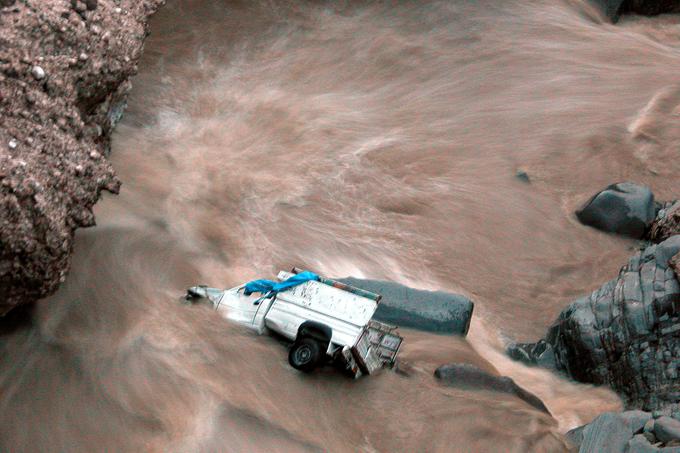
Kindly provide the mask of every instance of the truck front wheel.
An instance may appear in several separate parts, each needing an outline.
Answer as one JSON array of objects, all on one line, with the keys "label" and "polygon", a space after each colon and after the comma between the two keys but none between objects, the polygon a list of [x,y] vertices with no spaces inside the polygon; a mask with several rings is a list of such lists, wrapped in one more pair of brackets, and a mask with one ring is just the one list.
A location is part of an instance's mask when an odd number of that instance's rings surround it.
[{"label": "truck front wheel", "polygon": [[295,342],[290,350],[288,358],[290,365],[294,368],[304,372],[311,372],[320,364],[323,352],[322,353],[320,343],[312,338],[307,337],[298,340]]}]

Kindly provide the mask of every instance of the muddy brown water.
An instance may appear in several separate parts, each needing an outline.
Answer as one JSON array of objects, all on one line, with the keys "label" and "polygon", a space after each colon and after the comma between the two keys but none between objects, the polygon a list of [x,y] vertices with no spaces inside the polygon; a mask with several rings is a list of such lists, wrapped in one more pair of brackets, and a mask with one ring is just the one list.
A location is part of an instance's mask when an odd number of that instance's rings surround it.
[{"label": "muddy brown water", "polygon": [[[98,227],[78,233],[73,270],[60,293],[40,304],[23,326],[2,336],[0,365],[0,450],[11,451],[563,451],[563,432],[621,404],[610,390],[573,383],[549,372],[515,364],[502,354],[504,340],[536,340],[568,302],[615,276],[636,243],[580,226],[571,212],[593,192],[614,181],[631,180],[650,185],[660,200],[679,195],[680,17],[626,18],[616,26],[602,22],[594,11],[577,1],[307,2],[171,1],[154,19],[127,113],[114,135],[112,160],[124,183],[120,197],[106,197],[97,207]],[[200,282],[228,287],[296,264],[327,275],[388,279],[416,287],[465,293],[477,303],[468,340],[405,331],[404,371],[351,382],[326,369],[308,377],[288,367],[285,346],[270,337],[257,337],[202,308],[178,305],[177,298],[186,286]],[[544,400],[554,419],[509,395],[440,387],[431,376],[438,364],[463,361],[509,377]],[[530,175],[530,185],[514,177],[519,169]]]}]

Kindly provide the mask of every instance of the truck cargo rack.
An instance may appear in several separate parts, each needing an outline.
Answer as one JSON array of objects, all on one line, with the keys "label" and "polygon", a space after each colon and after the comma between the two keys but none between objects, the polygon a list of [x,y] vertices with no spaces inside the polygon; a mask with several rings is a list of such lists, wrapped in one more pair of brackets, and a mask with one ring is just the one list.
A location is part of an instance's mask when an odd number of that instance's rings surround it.
[{"label": "truck cargo rack", "polygon": [[[344,290],[362,297],[365,297],[373,300],[379,303],[382,297],[382,296],[360,288],[355,287],[351,285],[334,280],[324,277],[319,276],[319,281],[324,284]],[[294,266],[290,273],[299,274],[305,270],[295,267]]]}]

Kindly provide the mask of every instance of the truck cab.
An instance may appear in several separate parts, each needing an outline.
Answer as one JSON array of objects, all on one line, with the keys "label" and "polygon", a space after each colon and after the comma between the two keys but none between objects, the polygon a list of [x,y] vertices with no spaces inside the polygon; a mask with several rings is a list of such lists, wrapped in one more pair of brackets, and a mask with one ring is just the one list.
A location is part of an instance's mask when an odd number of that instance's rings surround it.
[{"label": "truck cab", "polygon": [[[374,373],[385,366],[392,366],[395,362],[402,340],[394,327],[371,320],[381,300],[381,296],[324,277],[320,277],[276,293],[262,294],[257,293],[247,294],[246,284],[224,290],[202,286],[187,289],[187,300],[205,299],[224,317],[254,330],[259,333],[275,332],[292,342],[288,357],[290,365],[301,371],[310,372],[326,362],[333,361],[354,377]],[[294,268],[292,272],[281,271],[277,277],[279,282],[285,281],[302,271]]]}]

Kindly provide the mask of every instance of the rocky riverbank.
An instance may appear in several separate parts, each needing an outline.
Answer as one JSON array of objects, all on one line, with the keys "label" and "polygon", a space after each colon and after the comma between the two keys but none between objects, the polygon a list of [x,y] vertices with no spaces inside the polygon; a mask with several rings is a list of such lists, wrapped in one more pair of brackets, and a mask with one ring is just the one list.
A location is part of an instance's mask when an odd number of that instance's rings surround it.
[{"label": "rocky riverbank", "polygon": [[55,291],[68,272],[75,228],[95,225],[93,208],[103,190],[117,193],[120,183],[106,158],[109,152],[110,133],[124,110],[126,95],[130,88],[129,78],[136,73],[149,18],[164,0],[1,0],[0,5],[0,153],[0,295],[0,316],[20,304],[34,301]]},{"label": "rocky riverbank", "polygon": [[566,433],[566,437],[575,450],[582,452],[617,453],[680,453],[680,419],[666,416],[659,414],[634,410],[621,413],[604,413],[588,424],[574,429]]},{"label": "rocky riverbank", "polygon": [[[663,410],[669,413],[680,411],[680,283],[678,279],[677,263],[680,257],[680,231],[677,220],[679,202],[661,204],[654,222],[646,227],[648,237],[661,243],[643,242],[643,246],[620,271],[618,276],[590,294],[573,302],[560,315],[543,339],[536,343],[511,345],[508,353],[518,360],[563,371],[578,381],[610,386],[624,398],[627,407],[649,410]],[[614,223],[598,226],[608,231],[630,232],[618,227],[622,224],[630,224],[632,217],[619,215],[622,209],[611,209],[606,212]],[[610,186],[587,203],[585,208],[616,186]],[[635,200],[636,206],[644,197],[646,204],[654,204],[653,197],[646,196]],[[608,206],[622,207],[620,203],[609,202]],[[633,190],[627,190],[624,195],[630,201],[629,195]],[[635,209],[625,208],[625,212],[634,213]]]},{"label": "rocky riverbank", "polygon": [[[4,297],[0,303],[0,314],[20,303],[29,302],[53,291],[67,272],[74,228],[93,225],[92,205],[96,202],[101,190],[117,191],[120,185],[106,159],[108,153],[109,135],[124,108],[124,98],[129,87],[128,79],[135,71],[145,32],[147,20],[160,3],[159,0],[133,2],[128,0],[0,0],[0,294]],[[620,276],[602,295],[591,296],[561,320],[555,335],[530,348],[520,349],[531,361],[557,367],[575,375],[582,372],[585,377],[582,379],[612,385],[628,398],[629,406],[661,407],[673,414],[670,408],[677,388],[677,372],[676,360],[678,355],[677,343],[677,298],[674,283],[676,280],[680,255],[665,259],[670,254],[669,247],[674,248],[678,241],[674,239],[678,224],[677,210],[670,205],[659,210],[659,216],[648,235],[657,245],[647,244],[628,264]],[[94,412],[92,410],[64,411],[64,403],[70,406],[78,400],[59,396],[63,393],[54,390],[62,388],[57,381],[71,382],[74,369],[78,371],[76,378],[84,378],[82,386],[74,387],[70,395],[76,395],[94,389],[91,406],[104,412],[90,421],[99,427],[119,419],[129,419],[133,425],[145,425],[138,422],[148,419],[147,415],[152,414],[148,427],[155,435],[164,436],[166,427],[155,423],[168,413],[165,407],[147,411],[145,406],[130,413],[127,394],[142,395],[145,404],[148,400],[172,401],[173,396],[181,399],[185,388],[201,389],[202,380],[196,376],[175,388],[172,384],[162,388],[171,390],[157,398],[143,389],[139,394],[134,386],[153,380],[157,370],[170,363],[173,370],[181,370],[185,376],[191,376],[198,367],[184,360],[181,349],[194,330],[187,328],[188,334],[177,339],[178,351],[163,350],[158,355],[153,350],[156,344],[167,344],[167,337],[160,334],[151,342],[151,347],[143,346],[131,351],[129,348],[140,344],[133,342],[132,346],[126,341],[119,347],[109,333],[114,322],[122,318],[120,325],[114,326],[114,332],[124,332],[130,325],[141,325],[139,336],[118,335],[116,338],[146,340],[141,331],[149,325],[158,326],[159,331],[172,330],[177,318],[168,317],[161,322],[154,318],[148,324],[138,323],[137,312],[123,304],[121,310],[105,312],[111,299],[116,300],[109,289],[103,292],[98,305],[89,303],[87,292],[81,294],[77,289],[73,289],[72,305],[79,306],[80,299],[88,304],[83,303],[82,311],[72,309],[74,314],[68,323],[57,322],[59,329],[55,330],[52,322],[46,327],[44,322],[34,331],[29,332],[26,337],[38,337],[44,344],[40,343],[40,355],[33,355],[24,363],[17,359],[7,370],[30,369],[34,365],[54,361],[56,364],[67,364],[60,375],[60,368],[35,368],[35,376],[48,376],[53,380],[37,379],[35,382],[41,383],[38,390],[45,398],[55,398],[54,402],[47,399],[46,406],[32,406],[30,413],[41,414],[41,409],[45,410],[50,420],[58,420],[57,415],[67,422],[49,425],[73,430],[76,439],[82,438],[83,433],[93,432],[94,428],[73,422],[89,418]],[[389,299],[395,302],[384,304],[379,315],[384,320],[433,332],[465,334],[469,328],[472,302],[461,296],[452,297],[431,292],[416,292],[395,286],[392,289],[403,295],[403,299]],[[253,359],[252,354],[243,361],[236,351],[232,360],[219,360],[220,366],[226,364],[224,369],[220,368],[218,375],[234,376],[235,389],[242,382],[250,382],[259,392],[273,382],[275,392],[268,396],[274,408],[292,409],[297,401],[308,401],[326,392],[324,387],[302,386],[301,389],[294,387],[298,381],[276,374],[261,366],[266,360]],[[475,369],[455,364],[438,369],[438,375],[443,385],[471,390],[493,391],[519,396],[530,405],[542,411],[545,407],[530,394],[507,378],[485,374]],[[440,173],[435,168],[415,168],[423,179],[418,191],[393,193],[386,197],[391,203],[384,210],[390,212],[391,220],[402,216],[418,219],[417,214],[421,209],[435,211],[457,200],[461,193],[443,192],[447,198],[431,207],[427,207],[432,195],[430,182],[437,180]],[[663,440],[664,427],[670,423],[665,418],[651,429],[630,428],[624,443],[627,445],[641,434],[648,441],[650,448],[672,448],[673,439]],[[81,273],[82,281],[73,288],[88,288],[92,280],[88,277],[102,280],[99,283],[105,287],[123,291],[131,286],[129,282],[111,286],[110,279],[116,276],[112,271],[110,276],[98,272],[101,269],[88,263],[92,274]],[[447,145],[455,141],[426,142],[433,129],[422,127],[422,134],[415,135],[420,147],[403,149],[404,156],[417,154],[428,148],[437,151],[440,143]],[[430,98],[425,89],[416,93],[419,103],[415,104],[417,108],[394,117],[396,126],[401,126],[403,118],[418,118],[421,111],[438,99]],[[6,405],[17,409],[6,411],[7,414],[27,414],[26,401],[31,401],[30,395],[35,395],[34,385],[25,385],[25,392],[16,392],[12,389],[12,396],[15,406]],[[218,213],[224,213],[224,204],[213,203],[222,198],[233,186],[224,184],[229,179],[218,174],[216,187],[223,185],[213,198],[196,198],[204,203],[196,206],[214,206]],[[110,271],[110,262],[105,258],[118,257],[124,263],[115,269],[123,269],[129,263],[130,249],[116,249],[111,255],[102,254],[96,244],[91,247],[94,255],[101,259],[92,263],[102,263]],[[496,275],[510,275],[514,277],[533,274],[506,274],[503,266],[488,266],[489,261],[480,260],[479,270],[468,264],[474,260],[464,260],[457,269],[472,269],[467,273],[484,275],[485,269],[491,269]],[[121,364],[120,369],[131,368],[125,364],[141,365],[150,370],[149,374],[134,375],[133,372],[126,376],[131,382],[121,384],[120,377],[110,366],[111,363]],[[414,237],[433,237],[435,232],[448,230],[419,230],[419,227],[433,221],[445,223],[446,215],[432,218],[423,217],[425,221],[412,221]],[[575,58],[570,66],[590,66],[603,68],[587,75],[596,81],[609,69],[599,60]],[[486,187],[488,184],[481,171],[471,187],[469,182],[451,187],[465,189],[466,197],[478,204],[478,190],[467,190],[477,185]],[[644,227],[634,221],[630,228],[614,229],[613,231],[629,231],[634,235],[648,230],[647,222],[652,220],[652,213],[648,206],[641,216]],[[474,225],[496,220],[494,217],[483,214],[485,211],[460,209],[461,217],[469,217]],[[96,386],[102,383],[114,386],[120,398],[110,398],[116,404],[113,409],[101,405],[100,395],[108,388]],[[220,340],[219,348],[207,349],[209,356],[224,357],[225,352],[233,349],[234,339],[227,340],[217,334],[212,337]],[[455,66],[450,59],[445,76],[430,85],[422,83],[431,94],[455,79],[448,69]],[[500,60],[491,61],[489,66],[475,66],[471,73],[462,72],[461,80],[474,78],[469,75],[494,73]],[[396,398],[389,398],[390,394],[384,393],[385,399],[399,402],[397,410],[403,409],[401,399],[404,391],[413,391],[414,385],[408,384],[391,391]],[[421,419],[428,422],[425,426],[433,424],[429,422],[432,413],[438,413],[439,407],[429,404],[423,412],[414,411],[414,420]],[[215,28],[203,28],[206,15],[200,16],[200,21],[197,20],[201,45],[208,47],[204,40],[206,35],[219,27],[225,27],[220,23]],[[454,231],[465,239],[461,242],[473,242],[483,236],[471,228]],[[440,302],[419,306],[419,311],[407,310],[404,305],[410,301],[431,298]],[[215,249],[225,247],[228,242],[219,232],[210,231],[208,234]],[[462,129],[452,129],[455,140],[467,145],[473,145],[475,134],[460,136]],[[387,56],[386,62],[400,63],[406,59],[400,46],[393,55],[376,53],[378,56]],[[280,398],[282,382],[294,390],[286,393],[295,396],[293,404],[273,398]],[[331,72],[345,64],[354,49],[347,49],[347,54],[338,52],[340,63],[327,64]],[[175,275],[150,286],[146,280],[133,280],[146,290],[166,285],[167,280],[176,281]],[[235,363],[253,362],[252,368],[248,374],[233,374]],[[260,88],[269,94],[268,88],[276,85],[268,78],[262,84],[242,85],[256,92]],[[376,79],[376,85],[366,86],[366,94],[376,92],[376,87],[383,91],[389,77]],[[133,429],[120,429],[110,436],[119,440],[133,437]],[[408,91],[427,79],[428,74],[414,84],[413,79],[396,80]],[[424,249],[433,249],[452,241],[452,236],[442,235],[444,239],[439,243],[417,244]],[[525,93],[527,86],[534,87],[521,71],[507,74],[526,81],[517,94]],[[469,107],[465,102],[457,102],[459,97],[441,97],[441,102],[454,106]],[[281,63],[290,47],[286,47],[271,60],[280,72]],[[408,162],[384,160],[383,169],[399,169]],[[317,73],[306,73],[309,65],[305,59],[301,65],[301,72],[294,75],[297,80],[300,74],[306,74],[310,83]],[[543,103],[546,98],[556,105],[562,100],[553,98],[538,89],[534,95]],[[501,249],[504,243],[518,244],[516,230],[502,229],[514,242],[499,242],[497,249]],[[508,54],[508,60],[519,55],[508,52],[511,47],[491,48],[492,53]],[[270,123],[266,121],[256,127],[259,134],[281,120],[277,117]],[[84,320],[93,320],[89,336],[78,329]],[[440,416],[439,420],[455,420],[457,424],[471,413],[459,412],[460,417]],[[598,136],[594,146],[605,142],[617,146],[610,135]],[[481,92],[477,94],[488,106],[496,106],[500,101],[493,97],[484,98]],[[206,99],[230,85],[224,82],[206,93]],[[368,165],[376,165],[375,155],[383,159],[382,150],[372,150]],[[463,36],[462,52],[475,48],[474,40],[468,44],[468,36]],[[468,171],[461,167],[460,173],[450,172],[444,175],[454,181]],[[277,97],[274,107],[289,105],[289,97]],[[475,149],[490,149],[494,141],[480,141]],[[495,198],[493,206],[508,205],[507,201],[518,198]],[[473,165],[474,167],[497,168],[493,166],[494,160],[478,161],[484,165]],[[346,181],[357,181],[353,178],[341,181],[338,185],[329,186],[329,194],[340,188]],[[424,124],[434,124],[442,115],[422,118]],[[336,122],[323,123],[329,133],[336,133]],[[229,118],[216,118],[219,127],[227,129]],[[400,97],[399,88],[394,99],[400,102],[414,100],[415,97]],[[278,144],[281,141],[288,147],[288,142],[280,140],[281,136],[274,134],[269,142]],[[564,127],[559,124],[552,130],[562,131],[575,123],[565,121]],[[103,347],[112,342],[118,349],[109,354]],[[526,104],[526,112],[543,111],[532,106],[544,104]],[[448,163],[437,158],[431,166],[446,167]],[[448,269],[456,269],[456,259],[447,258]],[[214,73],[201,67],[192,68],[214,78]],[[526,238],[525,244],[542,240],[541,235]],[[194,331],[204,336],[203,318]],[[350,110],[365,114],[365,107],[352,105]],[[438,342],[448,348],[454,343],[445,337]],[[396,222],[391,234],[407,230]],[[17,349],[16,357],[21,358],[31,348]],[[184,140],[177,148],[183,151],[193,142]],[[310,150],[318,142],[313,135],[306,146]],[[149,250],[149,256],[162,257],[159,252],[162,248]],[[88,366],[80,368],[81,363],[94,357],[96,360]],[[325,38],[328,27],[319,27],[319,36]],[[289,418],[285,414],[296,411],[282,410],[284,417],[278,418],[285,423]],[[526,231],[532,231],[538,223],[526,223]],[[292,41],[293,47],[310,42],[308,40]],[[189,410],[181,410],[180,420],[186,420]],[[526,54],[532,54],[537,49],[531,41],[526,43],[532,51]],[[290,88],[282,84],[277,93],[286,93]],[[484,432],[484,437],[490,437],[481,425],[476,427],[477,432]],[[522,214],[522,206],[534,206],[521,204],[512,210]],[[517,36],[510,27],[503,36]],[[420,65],[429,67],[432,60],[423,59]],[[647,60],[636,60],[636,66],[644,67]],[[243,79],[254,78],[252,72],[244,72]],[[65,338],[59,336],[62,331],[74,330]],[[104,340],[94,338],[101,331],[106,333]],[[417,389],[411,400],[421,402]],[[57,320],[65,319],[57,309],[54,313]],[[416,61],[421,61],[420,49],[415,49]],[[349,93],[356,93],[360,86],[350,86]],[[307,184],[311,193],[317,192],[317,186]],[[254,66],[260,68],[261,56],[256,57]],[[12,373],[4,380],[15,385]],[[363,48],[371,40],[355,42]],[[262,109],[255,109],[254,117],[260,118]],[[471,117],[483,119],[490,111],[484,108],[484,115]],[[535,130],[551,130],[540,123]],[[196,172],[205,175],[205,167],[197,167]],[[237,92],[251,93],[235,84]],[[240,172],[240,167],[234,172],[230,166],[224,174]],[[402,205],[402,195],[413,200]],[[469,59],[475,63],[481,54],[475,54]],[[64,355],[64,358],[55,354],[55,345]],[[331,392],[338,387],[333,381],[328,388]],[[387,76],[396,71],[389,66],[386,68]],[[443,256],[451,250],[447,247],[441,247]],[[205,117],[214,118],[214,111],[208,111]],[[243,195],[237,191],[232,192],[234,199]],[[219,146],[228,142],[225,137],[218,141]],[[596,434],[604,431],[593,428],[588,431]],[[441,42],[438,39],[426,36],[425,40]],[[187,77],[186,84],[194,83],[194,78]],[[534,261],[540,253],[528,254]],[[542,282],[537,287],[539,291],[546,287]],[[86,380],[95,376],[95,385]],[[541,181],[541,171],[533,181]],[[336,406],[328,402],[318,407]],[[606,103],[600,111],[609,112]],[[231,103],[226,103],[225,111],[231,109]],[[111,418],[103,418],[104,413],[111,413]],[[372,186],[361,187],[369,193]],[[301,116],[300,125],[309,117]],[[563,99],[572,99],[571,91]],[[544,169],[556,165],[553,160]],[[319,61],[316,54],[309,61]],[[300,244],[310,237],[300,237]],[[32,436],[16,434],[21,439]],[[390,415],[389,406],[382,412]],[[356,80],[363,78],[364,74],[357,74]],[[437,260],[412,261],[429,263]],[[560,17],[541,14],[538,17]],[[363,28],[373,32],[372,25]],[[467,33],[468,27],[457,27]],[[542,54],[536,52],[536,63]],[[387,285],[385,282],[374,282],[376,285]],[[264,431],[256,426],[254,433]],[[274,78],[279,77],[279,71],[274,71]],[[326,93],[325,85],[318,93]],[[187,122],[196,118],[189,114]],[[583,445],[591,445],[584,437]],[[398,240],[388,241],[388,244],[396,244]],[[519,267],[527,261],[518,260]],[[309,131],[301,130],[300,135],[305,135]],[[403,72],[410,72],[411,67],[406,67]],[[265,102],[268,111],[273,106]],[[565,48],[577,49],[576,44]],[[593,156],[604,159],[605,154]],[[194,155],[189,155],[186,160],[191,161]],[[422,49],[439,51],[425,46]],[[362,264],[368,268],[370,260]],[[532,135],[532,130],[521,134]],[[207,154],[206,160],[216,155]],[[529,179],[519,174],[520,180]],[[245,138],[255,134],[244,133]],[[203,364],[201,356],[196,363]],[[356,401],[365,401],[360,395]],[[383,126],[375,129],[382,133]],[[513,101],[519,97],[505,98]],[[273,357],[262,352],[263,357]],[[269,96],[263,99],[271,103]],[[502,128],[502,136],[508,133]],[[323,224],[317,229],[323,232]],[[486,417],[494,423],[494,417]],[[158,200],[153,198],[147,205]],[[62,303],[65,297],[54,304]],[[175,26],[174,19],[168,21]],[[402,39],[398,32],[394,36]],[[499,84],[505,86],[506,79]],[[401,178],[396,170],[393,174]],[[356,221],[356,225],[367,225]],[[589,122],[592,117],[584,116]],[[74,340],[76,345],[69,349]],[[222,5],[216,4],[216,11]],[[562,73],[555,80],[561,80]],[[131,150],[137,149],[134,146],[128,147]],[[401,239],[397,233],[392,236]],[[265,379],[256,380],[259,375]],[[179,423],[179,430],[185,427]],[[382,41],[387,45],[391,40]],[[467,127],[470,123],[460,123]],[[363,199],[359,199],[359,209]],[[556,244],[546,240],[546,244]],[[537,267],[545,267],[541,262]],[[486,291],[493,296],[494,291]],[[114,359],[122,357],[118,363]],[[527,424],[518,424],[517,426],[528,426]],[[165,418],[168,427],[171,423]],[[340,396],[347,397],[343,391]],[[628,159],[627,154],[621,160]],[[546,212],[555,212],[552,208]],[[296,389],[302,397],[296,395]],[[393,199],[399,202],[392,204]]]}]

